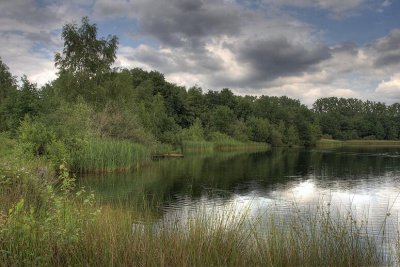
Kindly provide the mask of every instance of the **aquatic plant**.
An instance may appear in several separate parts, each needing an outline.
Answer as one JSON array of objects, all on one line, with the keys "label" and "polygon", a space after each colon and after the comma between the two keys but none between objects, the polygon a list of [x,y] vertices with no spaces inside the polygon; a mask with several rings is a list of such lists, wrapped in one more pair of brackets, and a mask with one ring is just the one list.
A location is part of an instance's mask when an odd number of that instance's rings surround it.
[{"label": "aquatic plant", "polygon": [[73,154],[72,166],[74,171],[82,173],[93,172],[104,172],[128,170],[138,166],[143,162],[150,159],[150,152],[142,145],[136,144],[129,141],[121,140],[111,140],[107,139],[91,138],[83,143],[80,149]]}]

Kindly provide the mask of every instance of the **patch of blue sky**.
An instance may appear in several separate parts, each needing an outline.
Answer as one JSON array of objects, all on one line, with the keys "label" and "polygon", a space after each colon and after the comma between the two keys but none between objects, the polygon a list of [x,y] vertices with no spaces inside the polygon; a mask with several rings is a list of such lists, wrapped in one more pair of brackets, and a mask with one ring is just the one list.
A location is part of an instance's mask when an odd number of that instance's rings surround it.
[{"label": "patch of blue sky", "polygon": [[56,2],[52,0],[36,0],[34,1],[36,4],[36,6],[40,8],[45,7],[53,2]]},{"label": "patch of blue sky", "polygon": [[[260,6],[262,4],[262,0],[236,0],[236,3],[240,5],[250,9],[257,10]],[[228,0],[227,2],[229,2]]]},{"label": "patch of blue sky", "polygon": [[400,1],[396,1],[386,8],[374,6],[376,8],[365,8],[350,15],[337,18],[333,17],[329,12],[330,11],[313,8],[297,8],[289,7],[285,8],[288,12],[300,20],[312,25],[317,29],[322,32],[325,41],[330,44],[336,44],[342,42],[350,41],[360,45],[371,43],[375,40],[386,35],[395,28],[400,28],[400,21],[399,17],[400,11]]},{"label": "patch of blue sky", "polygon": [[30,50],[32,53],[41,55],[44,59],[45,58],[53,60],[54,58],[54,52],[53,54],[51,49],[50,51],[49,48],[47,44],[39,43],[41,42],[36,42],[31,46]]},{"label": "patch of blue sky", "polygon": [[109,18],[97,23],[99,31],[98,34],[99,37],[107,37],[109,34],[117,36],[119,41],[120,45],[133,47],[137,47],[142,44],[147,45],[154,48],[158,48],[159,44],[155,39],[144,35],[140,34],[138,30],[138,23],[136,20],[124,17],[115,17],[113,18]]}]

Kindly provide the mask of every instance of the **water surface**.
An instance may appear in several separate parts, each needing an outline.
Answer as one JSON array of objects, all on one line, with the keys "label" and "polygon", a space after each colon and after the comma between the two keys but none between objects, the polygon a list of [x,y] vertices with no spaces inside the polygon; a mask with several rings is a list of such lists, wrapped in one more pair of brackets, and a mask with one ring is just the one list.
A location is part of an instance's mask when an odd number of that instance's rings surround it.
[{"label": "water surface", "polygon": [[153,212],[155,220],[162,220],[173,217],[186,217],[192,212],[200,209],[211,210],[213,215],[227,211],[236,213],[245,212],[250,216],[266,216],[272,212],[281,216],[288,216],[294,209],[307,210],[317,207],[351,213],[358,220],[367,220],[370,225],[370,230],[374,235],[382,231],[383,221],[386,232],[396,233],[398,216],[400,209],[400,148],[341,148],[339,149],[274,149],[266,152],[248,153],[217,153],[201,155],[188,155],[182,159],[176,159],[155,161],[140,170],[131,173],[81,177],[80,184],[94,190],[101,202],[113,205],[122,205],[128,209],[138,209],[142,207]]}]

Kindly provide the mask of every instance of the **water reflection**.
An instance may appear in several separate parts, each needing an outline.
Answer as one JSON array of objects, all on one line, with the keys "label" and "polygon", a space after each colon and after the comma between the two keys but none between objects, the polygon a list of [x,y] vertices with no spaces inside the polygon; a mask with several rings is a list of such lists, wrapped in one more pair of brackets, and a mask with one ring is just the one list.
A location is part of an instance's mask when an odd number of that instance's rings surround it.
[{"label": "water reflection", "polygon": [[397,233],[398,215],[400,211],[400,148],[349,148],[332,150],[277,149],[260,153],[225,153],[196,156],[190,156],[183,159],[158,161],[137,172],[126,174],[112,174],[103,176],[81,177],[80,184],[94,190],[101,201],[111,205],[123,205],[127,208],[150,209],[159,220],[168,220],[174,218],[185,219],[200,211],[207,216],[218,216],[229,213],[232,219],[244,214],[251,218],[267,218],[271,212],[283,217],[292,214],[294,209],[306,212],[322,207],[338,214],[351,214],[355,219],[368,221],[371,233],[378,235],[383,228],[389,233]]},{"label": "water reflection", "polygon": [[113,174],[90,177],[81,177],[80,181],[81,185],[91,188],[102,201],[110,203],[124,203],[128,205],[141,205],[148,201],[154,204],[154,209],[164,212],[169,208],[174,209],[183,206],[188,206],[205,197],[212,202],[216,199],[230,202],[236,195],[251,197],[266,197],[276,200],[294,201],[302,205],[315,203],[328,196],[336,203],[352,202],[359,203],[373,202],[382,206],[392,201],[398,193],[400,166],[399,149],[358,149],[353,148],[345,150],[313,150],[291,149],[277,149],[261,153],[227,153],[188,157],[184,159],[160,161],[154,162],[140,171],[126,174]]}]

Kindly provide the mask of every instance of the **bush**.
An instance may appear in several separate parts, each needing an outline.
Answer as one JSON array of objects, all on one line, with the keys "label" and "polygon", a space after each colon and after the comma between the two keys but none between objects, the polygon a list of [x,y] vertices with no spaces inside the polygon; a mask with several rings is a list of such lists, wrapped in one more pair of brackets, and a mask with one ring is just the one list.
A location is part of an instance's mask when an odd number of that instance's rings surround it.
[{"label": "bush", "polygon": [[47,128],[44,124],[37,122],[33,122],[30,117],[25,117],[21,124],[19,128],[19,140],[23,143],[27,153],[32,154],[36,156],[41,156],[45,154],[47,150],[48,145],[55,139],[54,133]]},{"label": "bush", "polygon": [[70,154],[70,150],[63,141],[56,139],[54,132],[47,127],[42,123],[38,122],[34,122],[27,116],[21,124],[19,131],[20,146],[22,150],[21,152],[27,157],[32,156],[40,156],[45,158],[51,161],[54,166],[58,166],[65,161],[69,163],[71,159]]},{"label": "bush", "polygon": [[201,124],[201,123],[200,119],[196,119],[191,127],[190,127],[186,129],[182,129],[179,135],[180,135],[180,140],[183,141],[204,141],[204,130]]},{"label": "bush", "polygon": [[368,135],[370,136],[366,136],[362,139],[367,140],[376,140],[376,139],[375,135]]},{"label": "bush", "polygon": [[[94,208],[94,195],[83,190],[79,190],[74,196],[71,191],[74,189],[74,180],[68,175],[69,171],[62,164],[59,171],[60,175],[58,178],[60,186],[58,191],[48,180],[40,180],[33,174],[28,171],[23,174],[26,179],[19,181],[27,191],[20,191],[19,199],[8,211],[5,221],[0,222],[0,262],[6,266],[69,266],[73,265],[74,257],[70,257],[72,251],[76,252],[76,248],[81,242],[83,235],[83,231],[82,227],[89,222],[92,222],[97,215],[99,211]],[[32,200],[33,192],[30,185],[41,183],[36,188],[35,194],[42,195],[40,204]],[[14,177],[21,179],[20,175]]]},{"label": "bush", "polygon": [[146,132],[144,128],[140,122],[138,117],[130,110],[119,107],[117,103],[113,103],[109,102],[101,112],[94,114],[93,119],[93,128],[96,134],[102,138],[123,139],[133,141],[131,142],[141,143],[154,146],[156,142],[152,134]]}]

